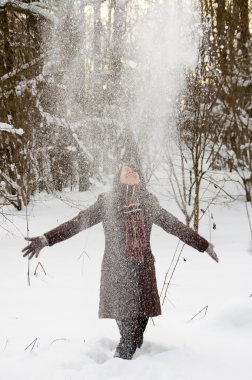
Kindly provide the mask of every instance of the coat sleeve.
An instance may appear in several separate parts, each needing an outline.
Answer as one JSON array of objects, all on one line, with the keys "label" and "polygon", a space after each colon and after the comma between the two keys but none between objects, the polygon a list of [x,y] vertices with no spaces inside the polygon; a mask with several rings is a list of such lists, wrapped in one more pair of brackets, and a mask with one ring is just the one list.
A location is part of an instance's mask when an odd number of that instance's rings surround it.
[{"label": "coat sleeve", "polygon": [[210,243],[191,228],[187,226],[166,210],[160,206],[157,197],[153,196],[152,202],[154,221],[154,223],[162,228],[167,232],[178,237],[180,240],[201,252],[204,252],[207,248]]},{"label": "coat sleeve", "polygon": [[101,193],[98,198],[96,202],[85,210],[81,211],[76,217],[64,223],[44,234],[48,242],[48,245],[51,246],[57,243],[65,240],[70,238],[81,231],[93,226],[93,225],[97,224],[102,221],[102,215],[103,197]]}]

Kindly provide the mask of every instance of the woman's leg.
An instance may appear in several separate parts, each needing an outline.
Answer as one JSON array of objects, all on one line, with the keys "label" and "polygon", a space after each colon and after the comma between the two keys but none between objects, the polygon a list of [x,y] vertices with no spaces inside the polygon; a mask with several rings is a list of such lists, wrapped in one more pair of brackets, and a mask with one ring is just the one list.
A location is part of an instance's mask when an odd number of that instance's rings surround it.
[{"label": "woman's leg", "polygon": [[138,318],[139,332],[139,337],[137,347],[140,348],[142,346],[143,342],[143,335],[148,323],[148,317],[140,317]]},{"label": "woman's leg", "polygon": [[121,336],[120,342],[117,348],[114,356],[129,360],[132,358],[138,346],[140,348],[143,342],[143,334],[148,322],[148,318],[144,317],[138,317],[138,318],[122,320],[117,322]]}]

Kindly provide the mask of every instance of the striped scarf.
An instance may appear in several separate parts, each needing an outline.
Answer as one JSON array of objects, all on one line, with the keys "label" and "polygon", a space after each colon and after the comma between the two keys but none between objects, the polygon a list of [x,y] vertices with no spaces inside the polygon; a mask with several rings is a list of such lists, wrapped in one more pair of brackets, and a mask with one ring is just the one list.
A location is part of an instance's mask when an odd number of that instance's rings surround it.
[{"label": "striped scarf", "polygon": [[146,246],[146,237],[145,232],[144,219],[138,196],[138,186],[133,186],[125,185],[123,208],[124,224],[125,224],[126,238],[127,251],[131,260],[140,263],[144,261],[144,249]]}]

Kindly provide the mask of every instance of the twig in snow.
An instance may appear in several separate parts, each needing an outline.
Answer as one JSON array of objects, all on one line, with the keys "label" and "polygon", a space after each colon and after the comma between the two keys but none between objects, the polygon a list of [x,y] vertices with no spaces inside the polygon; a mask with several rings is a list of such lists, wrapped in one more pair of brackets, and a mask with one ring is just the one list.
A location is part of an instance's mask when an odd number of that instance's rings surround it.
[{"label": "twig in snow", "polygon": [[46,272],[42,264],[40,263],[42,262],[38,262],[38,263],[36,267],[34,272],[34,276],[38,275],[37,274],[37,270],[40,265],[42,269],[45,275],[46,275]]},{"label": "twig in snow", "polygon": [[84,253],[88,258],[90,261],[90,258],[86,251],[84,250],[83,250],[79,257],[76,259],[79,260],[82,256],[82,267],[81,271],[82,275],[84,271]]},{"label": "twig in snow", "polygon": [[78,261],[83,255],[84,253],[90,260],[90,257],[84,249],[77,259]]},{"label": "twig in snow", "polygon": [[211,225],[211,218],[210,207],[208,210],[208,215],[209,221],[208,219],[209,223],[209,234],[210,234],[209,238],[209,242],[212,242]]},{"label": "twig in snow", "polygon": [[175,259],[175,258],[177,251],[177,250],[179,246],[180,242],[179,240],[175,250],[173,257],[167,272],[166,271],[165,277],[162,288],[161,292],[159,298],[160,296],[160,300],[163,293],[164,287],[165,289],[166,281],[167,277],[172,266]]},{"label": "twig in snow", "polygon": [[[7,215],[6,213],[2,214],[1,212],[1,214],[4,218],[5,219],[13,225],[16,230],[20,233],[23,238],[24,236],[24,235],[21,230],[17,227],[13,221],[6,216]],[[15,235],[10,231],[1,226],[2,228],[6,230],[6,231],[10,233],[14,236],[18,236],[16,235]],[[14,214],[9,214],[12,215]]]},{"label": "twig in snow", "polygon": [[28,286],[30,286],[31,285],[30,280],[30,261],[28,256],[27,266],[28,264],[27,269],[27,276]]},{"label": "twig in snow", "polygon": [[168,289],[171,282],[173,276],[177,267],[179,261],[183,250],[185,246],[185,245],[184,243],[181,249],[175,264],[173,269],[169,280],[167,284],[165,289],[165,293],[163,298],[162,305],[163,307],[166,298],[167,296]]},{"label": "twig in snow", "polygon": [[252,227],[249,213],[248,208],[246,200],[245,203],[246,211],[247,215],[250,229],[251,236],[252,234]]},{"label": "twig in snow", "polygon": [[69,342],[70,340],[66,338],[58,338],[54,340],[49,344],[51,345],[57,341],[65,341]]},{"label": "twig in snow", "polygon": [[[28,286],[32,285],[31,284],[30,279],[30,263],[29,256],[27,256],[27,276]],[[27,237],[29,237],[29,224],[28,215],[27,206],[27,202],[24,203],[26,203],[25,208],[26,224],[27,233]]]},{"label": "twig in snow", "polygon": [[223,192],[230,198],[234,201],[236,200],[236,198],[227,192],[224,188],[225,185],[222,186],[222,187],[215,182],[217,181],[214,181],[208,178],[205,178],[205,180],[214,185],[214,187],[219,189],[219,191],[217,195],[222,191]]},{"label": "twig in snow", "polygon": [[1,223],[0,228],[1,228],[7,232],[8,233],[12,235],[12,237],[16,237],[19,235],[15,235],[15,234],[4,227],[3,226]]},{"label": "twig in snow", "polygon": [[8,339],[6,339],[5,345],[3,349],[3,351],[5,351],[8,344]]},{"label": "twig in snow", "polygon": [[39,338],[34,339],[25,349],[26,350],[31,346],[32,346],[30,352],[32,351],[38,339]]},{"label": "twig in snow", "polygon": [[192,321],[195,317],[199,315],[204,311],[205,311],[205,312],[202,318],[206,316],[208,308],[208,305],[206,306],[202,309],[189,320]]},{"label": "twig in snow", "polygon": [[175,310],[176,310],[176,306],[175,305],[170,299],[166,297],[168,301]]}]

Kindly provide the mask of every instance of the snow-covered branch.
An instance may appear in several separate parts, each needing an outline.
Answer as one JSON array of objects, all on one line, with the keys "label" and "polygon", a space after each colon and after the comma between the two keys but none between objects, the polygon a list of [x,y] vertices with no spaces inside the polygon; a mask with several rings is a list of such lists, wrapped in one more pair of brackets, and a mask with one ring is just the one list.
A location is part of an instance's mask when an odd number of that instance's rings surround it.
[{"label": "snow-covered branch", "polygon": [[7,174],[0,170],[0,175],[4,180],[7,183],[11,185],[13,189],[17,190],[15,191],[19,191],[21,190],[20,186],[7,175]]},{"label": "snow-covered branch", "polygon": [[24,133],[23,129],[22,128],[14,129],[12,125],[5,123],[1,123],[0,121],[0,132],[8,132],[14,134],[23,135]]},{"label": "snow-covered branch", "polygon": [[3,75],[0,79],[1,82],[5,81],[15,76],[21,72],[35,65],[44,58],[44,54],[41,54],[39,57],[34,59],[29,62],[19,66],[20,67],[16,67],[15,69],[8,73]]},{"label": "snow-covered branch", "polygon": [[37,2],[27,3],[23,3],[22,1],[14,0],[0,0],[0,8],[11,8],[18,12],[31,13],[35,15],[40,16],[44,18],[53,23],[57,22],[57,17],[51,12],[45,4]]}]

